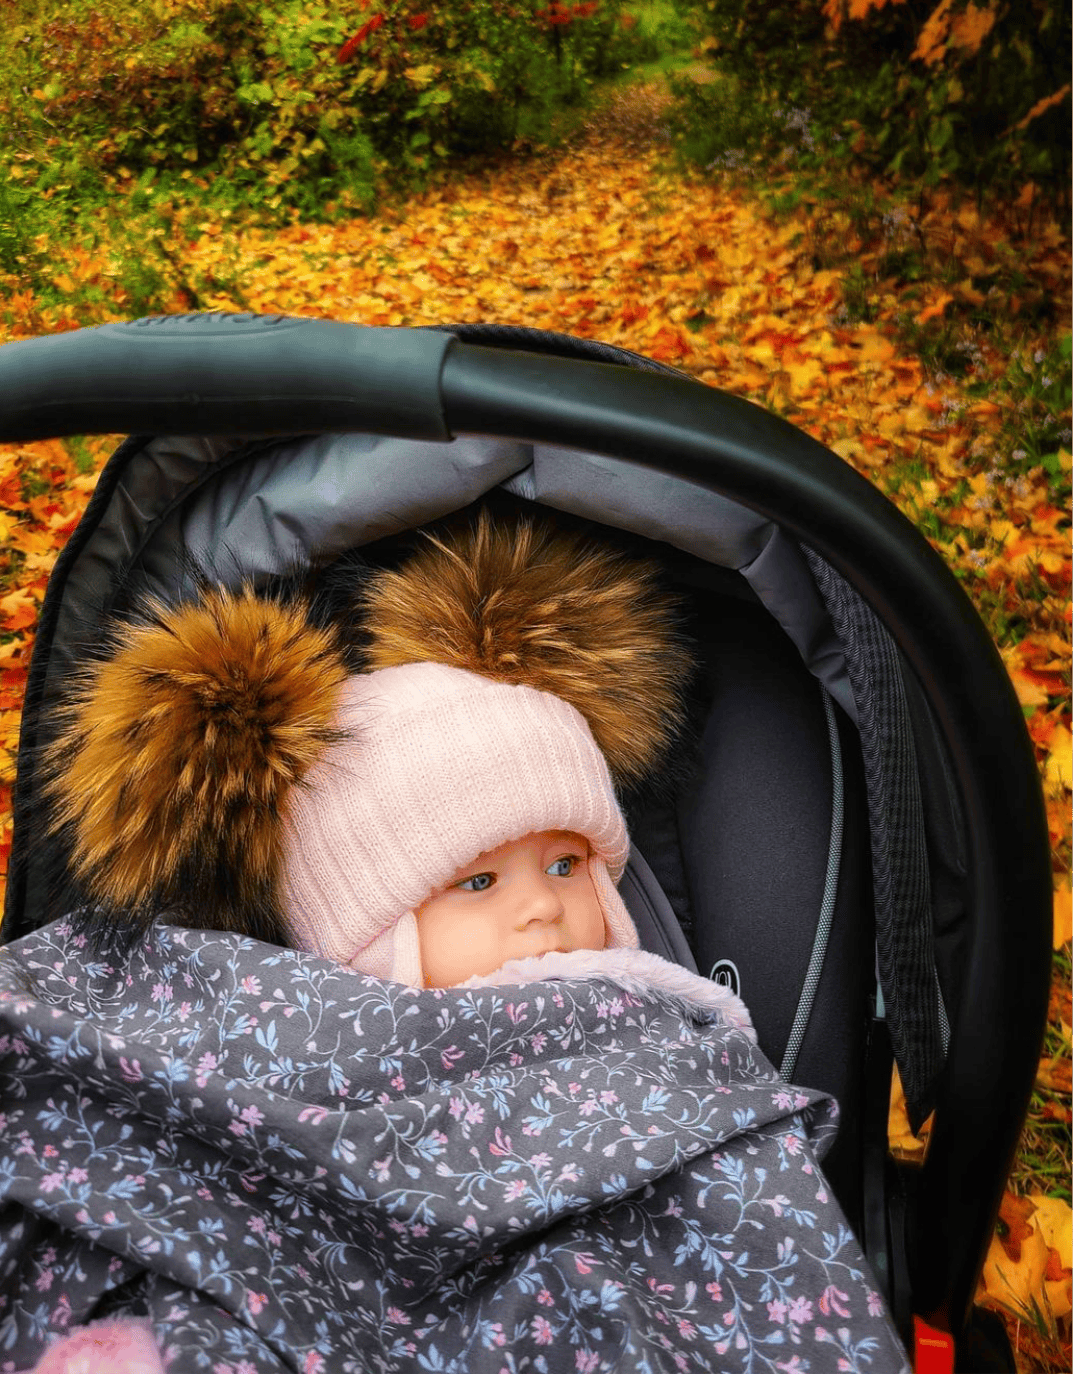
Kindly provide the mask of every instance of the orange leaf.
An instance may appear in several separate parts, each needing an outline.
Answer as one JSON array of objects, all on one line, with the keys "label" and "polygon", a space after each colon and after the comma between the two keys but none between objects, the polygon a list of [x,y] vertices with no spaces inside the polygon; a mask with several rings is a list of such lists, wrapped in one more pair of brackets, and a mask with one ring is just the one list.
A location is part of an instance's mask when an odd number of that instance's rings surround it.
[{"label": "orange leaf", "polygon": [[1071,90],[1071,85],[1067,83],[1056,93],[1037,102],[1030,110],[1023,119],[1014,126],[1015,130],[1020,131],[1026,128],[1028,124],[1048,109],[1060,103]]},{"label": "orange leaf", "polygon": [[923,324],[934,317],[942,315],[946,307],[953,299],[953,294],[946,292],[940,292],[931,303],[915,316],[916,323]]},{"label": "orange leaf", "polygon": [[0,599],[0,611],[3,615],[3,628],[8,631],[15,631],[26,628],[35,624],[38,616],[38,604],[25,588],[17,588]]}]

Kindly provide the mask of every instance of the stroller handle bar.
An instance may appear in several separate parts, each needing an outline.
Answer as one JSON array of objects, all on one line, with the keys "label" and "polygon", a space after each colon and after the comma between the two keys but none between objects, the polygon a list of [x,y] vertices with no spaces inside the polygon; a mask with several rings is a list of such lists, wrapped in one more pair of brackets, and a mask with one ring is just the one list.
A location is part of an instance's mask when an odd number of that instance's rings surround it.
[{"label": "stroller handle bar", "polygon": [[[915,527],[870,483],[819,442],[752,403],[681,377],[599,362],[468,344],[440,330],[374,328],[329,321],[271,317],[202,315],[114,324],[0,346],[0,440],[87,433],[240,434],[363,432],[448,442],[457,434],[480,434],[582,449],[672,474],[753,508],[817,551],[859,591],[883,620],[919,680],[946,740],[967,823],[974,921],[961,1010],[954,1023],[932,1136],[911,1207],[908,1241],[917,1310],[957,1333],[964,1327],[999,1200],[981,1210],[977,1179],[990,1176],[996,1157],[1012,1161],[1030,1089],[995,1105],[996,1085],[1031,1083],[1044,1027],[1050,951],[1051,878],[1047,827],[1036,763],[1019,704],[991,638],[950,570]],[[995,1025],[969,1027],[968,1004],[978,998],[1009,1011]],[[941,1235],[928,1219],[943,1213],[949,1219]]]}]

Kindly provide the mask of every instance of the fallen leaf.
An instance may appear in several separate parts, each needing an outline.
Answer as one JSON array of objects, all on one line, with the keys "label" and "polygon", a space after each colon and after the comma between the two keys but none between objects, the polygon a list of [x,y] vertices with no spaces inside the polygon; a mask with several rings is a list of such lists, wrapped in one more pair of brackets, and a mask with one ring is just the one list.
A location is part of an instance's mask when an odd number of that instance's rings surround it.
[{"label": "fallen leaf", "polygon": [[1036,1075],[1036,1085],[1046,1090],[1069,1094],[1073,1088],[1073,1081],[1071,1081],[1071,1061],[1067,1058],[1046,1058],[1040,1060]]},{"label": "fallen leaf", "polygon": [[1054,893],[1053,926],[1053,948],[1058,951],[1073,938],[1073,895],[1068,887],[1058,887]]}]

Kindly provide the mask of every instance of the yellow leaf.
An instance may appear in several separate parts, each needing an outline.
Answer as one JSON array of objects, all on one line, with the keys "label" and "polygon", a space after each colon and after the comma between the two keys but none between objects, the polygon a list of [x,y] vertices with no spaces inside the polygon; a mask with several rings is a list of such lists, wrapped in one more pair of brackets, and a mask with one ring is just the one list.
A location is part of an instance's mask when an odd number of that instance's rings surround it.
[{"label": "yellow leaf", "polygon": [[1045,769],[1045,784],[1048,790],[1057,792],[1064,788],[1073,788],[1073,737],[1066,726],[1060,724],[1054,731]]},{"label": "yellow leaf", "polygon": [[1035,1204],[1036,1210],[1033,1220],[1038,1223],[1039,1230],[1048,1246],[1057,1252],[1063,1269],[1073,1269],[1073,1210],[1064,1199],[1040,1195],[1031,1195],[1031,1199]]},{"label": "yellow leaf", "polygon": [[1073,896],[1069,888],[1057,888],[1054,893],[1053,926],[1053,949],[1058,950],[1073,938]]}]

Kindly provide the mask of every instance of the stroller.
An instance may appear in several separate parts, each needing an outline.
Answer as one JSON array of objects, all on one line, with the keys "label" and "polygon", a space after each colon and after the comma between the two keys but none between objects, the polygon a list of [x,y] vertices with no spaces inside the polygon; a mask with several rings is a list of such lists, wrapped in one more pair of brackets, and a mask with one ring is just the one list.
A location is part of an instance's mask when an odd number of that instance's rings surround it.
[{"label": "stroller", "polygon": [[[358,546],[373,564],[396,559],[408,532],[486,500],[538,505],[570,523],[602,527],[630,550],[660,560],[683,605],[702,666],[693,701],[696,756],[677,793],[627,798],[633,850],[621,890],[646,947],[737,990],[750,1008],[761,1047],[784,1076],[837,1098],[843,1122],[824,1169],[864,1249],[918,1368],[1013,1368],[998,1322],[971,1305],[1034,1078],[1048,1001],[1051,882],[1047,832],[1033,752],[1000,657],[954,577],[921,536],[870,484],[817,442],[759,408],[622,349],[536,330],[488,325],[392,330],[282,317],[200,315],[153,318],[9,345],[0,351],[0,440],[133,431],[105,468],[84,517],[57,562],[41,612],[22,724],[11,869],[1,936],[10,942],[54,918],[49,883],[65,856],[34,833],[42,795],[35,762],[48,739],[48,718],[95,627],[146,592],[172,598],[194,571],[266,585],[301,560],[323,567]],[[923,1166],[896,1166],[886,1140],[892,1062],[898,1063],[913,1128],[936,1113]]]}]

